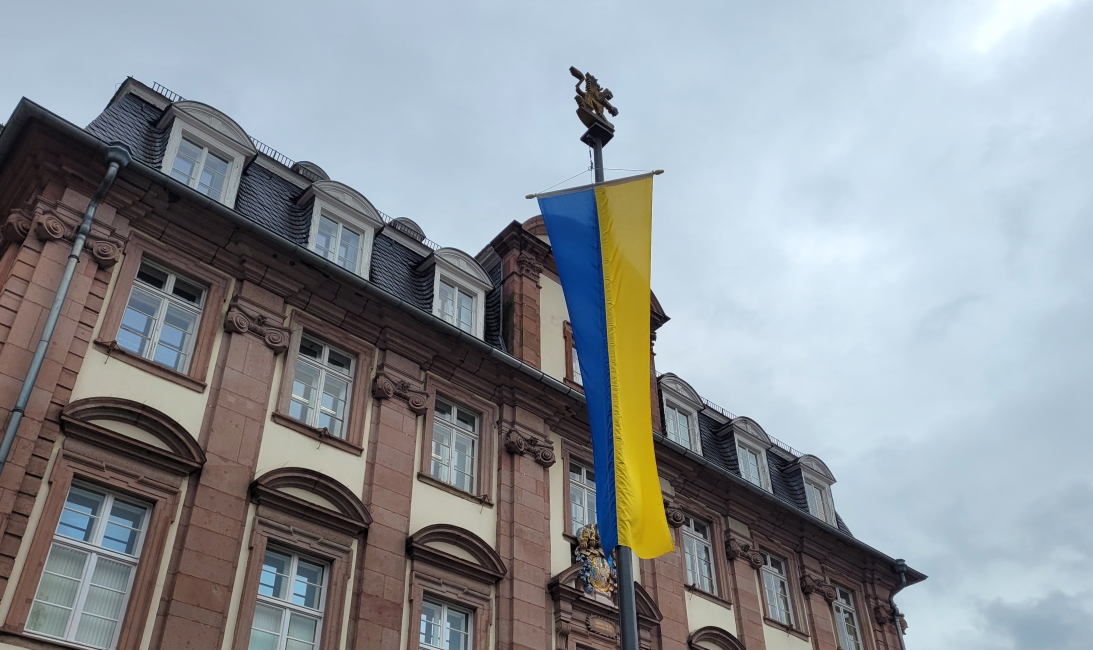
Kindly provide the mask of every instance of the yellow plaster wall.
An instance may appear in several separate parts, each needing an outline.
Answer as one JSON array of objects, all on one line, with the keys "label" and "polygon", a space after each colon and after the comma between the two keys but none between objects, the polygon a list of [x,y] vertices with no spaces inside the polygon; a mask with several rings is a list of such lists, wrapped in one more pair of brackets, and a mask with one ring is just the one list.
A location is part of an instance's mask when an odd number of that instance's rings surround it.
[{"label": "yellow plaster wall", "polygon": [[540,275],[540,311],[541,371],[561,381],[566,376],[563,324],[569,317],[561,285],[546,275]]},{"label": "yellow plaster wall", "polygon": [[800,638],[782,630],[772,627],[768,625],[764,625],[764,639],[767,650],[811,650],[812,646],[811,642]]},{"label": "yellow plaster wall", "polygon": [[737,631],[735,615],[730,607],[723,606],[697,595],[693,591],[688,591],[686,597],[686,606],[689,632],[708,626],[715,626],[736,635]]}]

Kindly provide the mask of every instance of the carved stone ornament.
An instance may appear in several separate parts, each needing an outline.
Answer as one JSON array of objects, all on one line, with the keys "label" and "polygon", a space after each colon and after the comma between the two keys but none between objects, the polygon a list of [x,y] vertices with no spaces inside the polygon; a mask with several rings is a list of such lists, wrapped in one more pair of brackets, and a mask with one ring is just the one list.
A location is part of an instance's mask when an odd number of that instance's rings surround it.
[{"label": "carved stone ornament", "polygon": [[396,397],[405,399],[411,411],[418,415],[424,415],[428,410],[428,394],[423,391],[415,390],[408,381],[393,379],[381,371],[376,376],[373,383],[372,392],[374,399],[389,399]]},{"label": "carved stone ornament", "polygon": [[821,577],[806,572],[801,575],[801,588],[804,593],[810,595],[814,593],[820,594],[829,604],[834,602],[836,598],[836,591],[834,587],[824,581]]},{"label": "carved stone ornament", "polygon": [[5,242],[23,242],[31,230],[32,220],[23,210],[15,209],[8,216],[0,227],[0,234]]},{"label": "carved stone ornament", "polygon": [[898,609],[894,611],[892,606],[882,602],[875,605],[873,609],[874,617],[877,624],[882,625],[891,624],[898,619],[901,630],[905,631],[908,627],[904,616]]},{"label": "carved stone ornament", "polygon": [[556,643],[555,650],[566,650],[568,647],[568,638],[571,632],[571,624],[569,620],[560,618],[556,618],[555,623],[555,629]]},{"label": "carved stone ornament", "polygon": [[732,560],[741,559],[751,565],[753,568],[758,569],[763,566],[764,560],[761,553],[755,549],[753,544],[750,540],[730,534],[726,544],[726,551],[728,558]]},{"label": "carved stone ornament", "polygon": [[542,261],[535,256],[525,251],[520,253],[517,259],[517,264],[519,271],[522,275],[530,277],[538,280],[543,268]]},{"label": "carved stone ornament", "polygon": [[583,527],[577,532],[578,542],[578,547],[575,552],[576,559],[581,566],[578,576],[581,585],[585,593],[591,595],[597,592],[611,596],[617,588],[617,574],[608,562],[603,552],[597,527],[594,523]]},{"label": "carved stone ornament", "polygon": [[122,250],[118,243],[108,240],[88,240],[86,246],[90,251],[92,257],[100,268],[105,269],[111,268],[120,260]]},{"label": "carved stone ornament", "polygon": [[589,632],[613,640],[618,638],[618,629],[615,623],[610,619],[592,614],[589,614],[586,620],[586,626]]},{"label": "carved stone ornament", "polygon": [[680,528],[685,522],[685,516],[681,508],[680,508],[672,501],[668,498],[664,499],[665,513],[668,524],[674,528]]},{"label": "carved stone ornament", "polygon": [[272,324],[270,319],[265,316],[241,307],[237,297],[231,301],[224,325],[225,331],[242,334],[251,334],[260,338],[278,355],[287,351],[291,338],[291,333],[289,329]]},{"label": "carved stone ornament", "polygon": [[35,236],[42,241],[51,241],[61,239],[66,237],[66,227],[62,221],[52,214],[45,213],[35,222],[34,227]]},{"label": "carved stone ornament", "polygon": [[521,433],[517,429],[513,428],[507,432],[505,439],[505,450],[515,455],[528,455],[533,457],[535,461],[545,468],[551,467],[556,461],[556,455],[551,441],[541,439],[531,435]]}]

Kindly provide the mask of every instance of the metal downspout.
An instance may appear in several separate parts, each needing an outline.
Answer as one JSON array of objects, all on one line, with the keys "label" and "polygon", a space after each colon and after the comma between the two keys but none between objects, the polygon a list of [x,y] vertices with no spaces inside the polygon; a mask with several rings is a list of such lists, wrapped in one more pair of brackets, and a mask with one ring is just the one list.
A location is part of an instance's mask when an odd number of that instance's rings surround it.
[{"label": "metal downspout", "polygon": [[0,444],[0,474],[4,469],[51,340],[70,287],[76,267],[90,231],[98,207],[110,189],[120,169],[131,162],[131,154],[126,146],[112,142],[106,150],[107,171],[86,209],[81,223],[76,233],[66,265],[39,341]]},{"label": "metal downspout", "polygon": [[906,562],[902,559],[895,559],[894,571],[900,576],[900,584],[890,593],[889,602],[892,609],[892,622],[899,641],[901,650],[906,650],[903,630],[899,620],[899,611],[894,601],[895,596],[907,586],[907,580],[906,575],[907,567]]}]

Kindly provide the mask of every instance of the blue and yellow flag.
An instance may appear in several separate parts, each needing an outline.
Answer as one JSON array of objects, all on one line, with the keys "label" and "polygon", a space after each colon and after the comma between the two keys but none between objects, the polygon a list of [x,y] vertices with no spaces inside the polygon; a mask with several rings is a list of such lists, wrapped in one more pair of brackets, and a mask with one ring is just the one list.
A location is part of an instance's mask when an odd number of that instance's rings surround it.
[{"label": "blue and yellow flag", "polygon": [[609,554],[617,544],[631,547],[640,558],[654,558],[673,550],[673,542],[666,521],[653,446],[650,393],[650,275],[652,199],[652,174],[541,195],[537,198],[546,225],[568,309],[590,419],[594,458],[599,532],[604,551]]}]

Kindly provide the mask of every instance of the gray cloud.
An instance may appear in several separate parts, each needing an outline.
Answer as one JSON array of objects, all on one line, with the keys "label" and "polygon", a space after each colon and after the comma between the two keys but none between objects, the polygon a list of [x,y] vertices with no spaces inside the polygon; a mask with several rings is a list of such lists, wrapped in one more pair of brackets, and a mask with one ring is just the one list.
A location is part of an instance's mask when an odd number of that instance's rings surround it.
[{"label": "gray cloud", "polygon": [[47,47],[36,29],[9,34],[0,46],[0,114],[7,115],[23,94],[79,124],[91,121],[126,73],[216,105],[256,136],[293,158],[314,160],[392,215],[413,217],[434,240],[475,252],[509,221],[535,215],[524,196],[579,172],[589,161],[573,111],[568,65],[594,71],[617,95],[619,134],[606,151],[608,167],[668,170],[657,180],[653,286],[672,319],[658,335],[658,365],[689,379],[702,394],[735,412],[753,416],[774,435],[827,461],[839,480],[833,491],[839,511],[857,536],[932,576],[898,597],[910,620],[910,650],[1080,647],[1093,597],[1085,588],[1093,571],[1093,484],[1087,463],[1093,449],[1087,403],[1093,379],[1093,184],[1092,1],[966,0],[711,2],[560,2],[531,6],[477,0],[469,2],[359,3],[193,3],[169,8],[151,4],[22,3],[5,8],[12,24],[50,24]]}]

